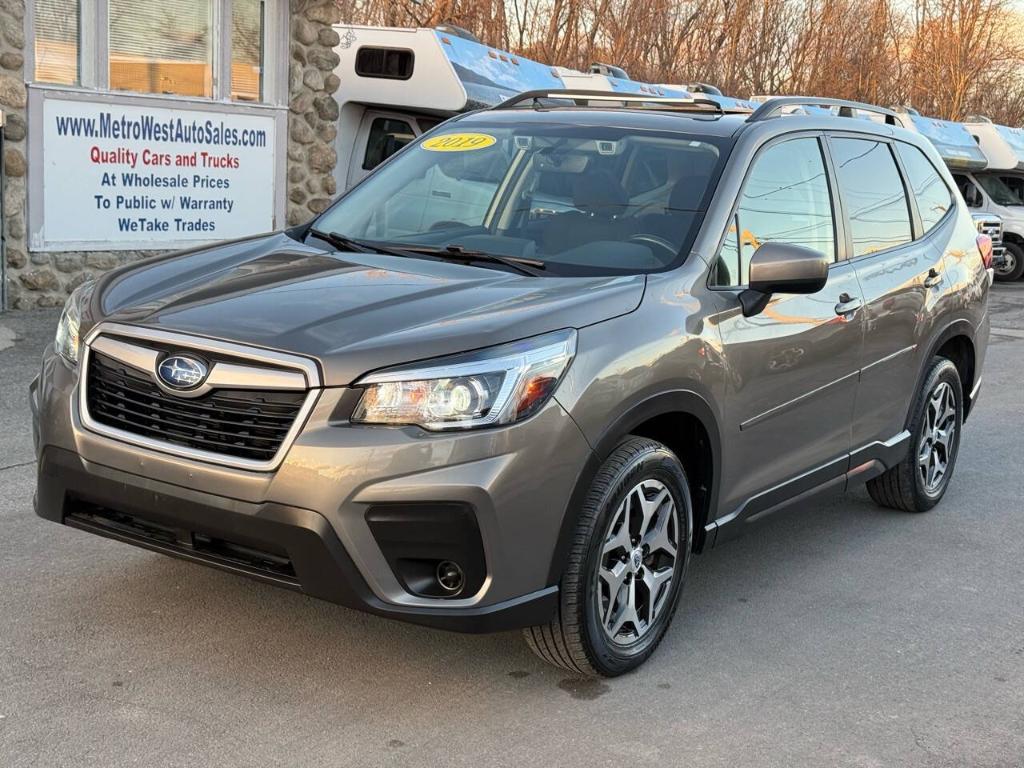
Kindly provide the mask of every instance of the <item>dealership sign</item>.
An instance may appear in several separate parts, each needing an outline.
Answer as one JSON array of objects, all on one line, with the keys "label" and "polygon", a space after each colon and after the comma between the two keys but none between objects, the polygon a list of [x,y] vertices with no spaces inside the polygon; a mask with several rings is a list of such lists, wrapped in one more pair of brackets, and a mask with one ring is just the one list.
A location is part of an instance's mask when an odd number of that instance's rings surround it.
[{"label": "dealership sign", "polygon": [[49,99],[43,103],[43,145],[42,231],[34,236],[35,246],[42,250],[77,249],[123,250],[143,247],[152,248],[232,238],[274,229],[275,119],[258,115]]}]

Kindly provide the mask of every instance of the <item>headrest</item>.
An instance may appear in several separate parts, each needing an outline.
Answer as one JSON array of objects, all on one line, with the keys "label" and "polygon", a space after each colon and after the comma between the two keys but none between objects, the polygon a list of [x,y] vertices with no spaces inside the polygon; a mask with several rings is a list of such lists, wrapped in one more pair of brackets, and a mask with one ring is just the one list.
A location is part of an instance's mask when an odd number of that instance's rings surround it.
[{"label": "headrest", "polygon": [[668,210],[698,210],[708,184],[709,176],[690,173],[681,177],[675,184],[670,194],[668,202]]},{"label": "headrest", "polygon": [[578,175],[573,181],[573,203],[575,207],[589,213],[596,213],[610,216],[623,213],[628,203],[628,197],[620,181],[609,172],[603,171],[585,172]]}]

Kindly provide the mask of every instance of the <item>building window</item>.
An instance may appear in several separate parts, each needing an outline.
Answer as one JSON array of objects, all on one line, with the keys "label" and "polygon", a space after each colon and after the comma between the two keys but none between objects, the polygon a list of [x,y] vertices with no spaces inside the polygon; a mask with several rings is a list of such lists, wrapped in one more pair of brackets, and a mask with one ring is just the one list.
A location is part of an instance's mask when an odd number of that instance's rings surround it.
[{"label": "building window", "polygon": [[275,78],[267,60],[273,60],[275,31],[284,23],[275,17],[285,0],[165,0],[159,4],[130,0],[34,0],[30,4],[34,34],[34,81],[39,82],[127,92],[249,102],[273,102],[274,84],[284,84],[283,76]]},{"label": "building window", "polygon": [[79,35],[80,19],[80,0],[36,0],[34,21],[35,35],[35,80],[45,82],[68,85],[78,85],[80,78]]},{"label": "building window", "polygon": [[265,7],[264,0],[232,0],[231,99],[242,101],[262,101],[264,97]]},{"label": "building window", "polygon": [[213,97],[213,48],[212,44],[213,4],[212,0],[165,0],[161,3],[140,3],[135,0],[109,0],[109,85],[111,89],[144,93],[207,97]]}]

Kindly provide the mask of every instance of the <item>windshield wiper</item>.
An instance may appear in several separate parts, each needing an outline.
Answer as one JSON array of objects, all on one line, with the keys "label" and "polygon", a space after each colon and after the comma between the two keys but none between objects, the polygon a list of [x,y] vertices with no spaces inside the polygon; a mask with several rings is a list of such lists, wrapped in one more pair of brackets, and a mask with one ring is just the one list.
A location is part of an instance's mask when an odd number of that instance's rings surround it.
[{"label": "windshield wiper", "polygon": [[466,249],[456,244],[441,247],[411,244],[401,248],[389,245],[382,245],[375,242],[355,239],[338,232],[310,228],[309,233],[339,249],[365,253],[372,253],[411,258],[429,258],[467,262],[479,261],[499,264],[525,275],[534,276],[542,275],[547,265],[541,261],[519,257],[503,256],[482,251]]},{"label": "windshield wiper", "polygon": [[329,243],[335,248],[364,253],[371,253],[415,258],[417,254],[409,251],[377,245],[372,242],[359,240],[334,231],[326,231],[315,228],[311,228],[308,232],[316,237]]},{"label": "windshield wiper", "polygon": [[407,250],[432,255],[444,259],[465,262],[471,262],[475,261],[499,264],[529,276],[542,276],[546,269],[546,264],[542,261],[519,257],[505,256],[477,250],[467,249],[457,244],[451,244],[443,247],[423,246],[417,245],[407,246]]}]

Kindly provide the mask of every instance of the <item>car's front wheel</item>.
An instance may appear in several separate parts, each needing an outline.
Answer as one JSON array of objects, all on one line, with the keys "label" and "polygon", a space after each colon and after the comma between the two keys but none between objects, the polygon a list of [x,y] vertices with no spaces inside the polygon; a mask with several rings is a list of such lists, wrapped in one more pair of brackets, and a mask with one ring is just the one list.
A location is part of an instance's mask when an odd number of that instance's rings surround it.
[{"label": "car's front wheel", "polygon": [[551,623],[524,630],[530,648],[543,659],[577,674],[609,677],[623,674],[643,664],[662,639],[676,609],[690,556],[692,537],[692,506],[685,470],[675,455],[662,444],[645,438],[630,437],[618,446],[598,470],[577,522],[560,588],[560,608]]}]

